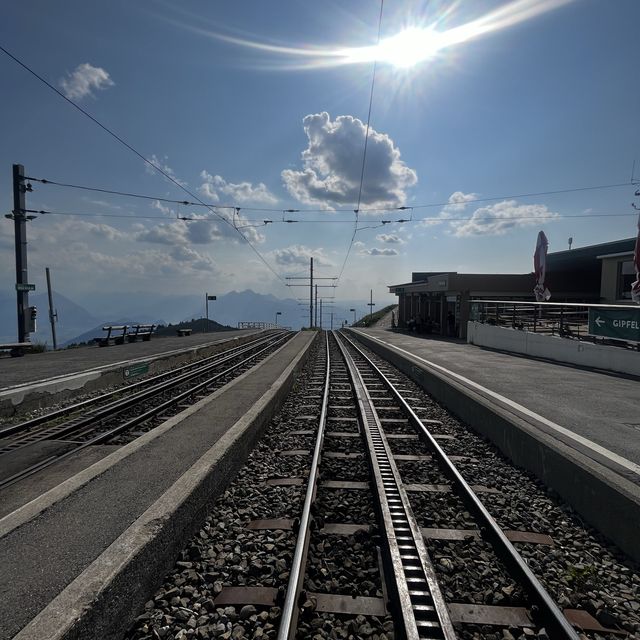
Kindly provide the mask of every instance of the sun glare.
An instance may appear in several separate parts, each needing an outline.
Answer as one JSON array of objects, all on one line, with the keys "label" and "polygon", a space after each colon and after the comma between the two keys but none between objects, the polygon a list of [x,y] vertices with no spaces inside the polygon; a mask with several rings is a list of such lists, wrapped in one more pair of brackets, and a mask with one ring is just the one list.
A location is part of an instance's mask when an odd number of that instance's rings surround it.
[{"label": "sun glare", "polygon": [[385,61],[397,67],[409,68],[435,55],[442,46],[442,42],[436,31],[426,28],[409,28],[391,37],[383,40],[376,49],[378,59]]}]

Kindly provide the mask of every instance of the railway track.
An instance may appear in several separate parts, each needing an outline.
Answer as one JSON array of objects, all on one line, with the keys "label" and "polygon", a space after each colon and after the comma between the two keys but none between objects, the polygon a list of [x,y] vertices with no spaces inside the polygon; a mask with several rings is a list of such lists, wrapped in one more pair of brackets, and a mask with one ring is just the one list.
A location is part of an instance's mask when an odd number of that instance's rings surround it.
[{"label": "railway track", "polygon": [[15,453],[41,443],[59,442],[62,446],[60,450],[0,480],[0,491],[86,448],[105,443],[124,444],[154,427],[158,421],[167,418],[226,384],[278,348],[292,336],[290,332],[277,332],[173,370],[65,407],[22,423],[0,429],[0,456]]},{"label": "railway track", "polygon": [[[343,337],[328,334],[306,382],[291,403],[284,419],[274,421],[273,431],[251,456],[252,461],[209,518],[198,536],[186,547],[173,571],[126,638],[179,637],[180,629],[202,630],[201,637],[337,638],[362,637],[423,639],[500,637],[579,638],[574,628],[612,638],[619,630],[607,629],[585,611],[561,610],[515,547],[553,546],[553,539],[536,531],[501,529],[486,505],[501,491],[487,484],[471,487],[464,476],[473,476],[473,458],[456,448],[456,440],[400,374]],[[444,545],[457,545],[466,566],[460,572],[451,572],[452,558],[442,553]],[[479,548],[485,575],[477,575]],[[474,575],[475,585],[466,586],[467,574]]]}]

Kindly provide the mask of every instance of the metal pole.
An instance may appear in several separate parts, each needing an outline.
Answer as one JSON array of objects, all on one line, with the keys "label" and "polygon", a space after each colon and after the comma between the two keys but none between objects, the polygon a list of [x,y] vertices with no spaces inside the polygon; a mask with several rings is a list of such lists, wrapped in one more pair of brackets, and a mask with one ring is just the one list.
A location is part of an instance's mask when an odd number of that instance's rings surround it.
[{"label": "metal pole", "polygon": [[46,277],[48,294],[49,310],[49,316],[51,327],[53,347],[54,350],[57,350],[57,342],[55,325],[55,321],[57,318],[57,314],[54,310],[53,306],[52,291],[50,277],[50,271],[49,267],[46,267]]},{"label": "metal pole", "polygon": [[334,313],[332,311],[330,315],[331,319],[330,329],[333,330],[333,317]]},{"label": "metal pole", "polygon": [[320,317],[319,319],[320,321],[319,326],[321,331],[322,329],[322,297],[320,300]]},{"label": "metal pole", "polygon": [[318,325],[318,293],[317,288],[318,290],[318,286],[316,283],[315,288],[315,317],[314,326],[317,327]]},{"label": "metal pole", "polygon": [[310,257],[310,284],[309,307],[309,328],[312,329],[313,327],[313,257]]},{"label": "metal pole", "polygon": [[205,331],[206,332],[208,332],[209,327],[209,323],[208,302],[208,292],[206,292],[205,295],[206,318]]},{"label": "metal pole", "polygon": [[[25,196],[26,188],[24,184],[24,166],[19,164],[13,164],[13,198],[14,206],[13,213],[15,237],[16,281],[17,305],[18,337],[18,342],[29,342],[30,338],[26,321],[29,302],[26,286],[28,282],[27,263],[26,213],[26,200]],[[21,284],[25,290],[20,290]]]}]

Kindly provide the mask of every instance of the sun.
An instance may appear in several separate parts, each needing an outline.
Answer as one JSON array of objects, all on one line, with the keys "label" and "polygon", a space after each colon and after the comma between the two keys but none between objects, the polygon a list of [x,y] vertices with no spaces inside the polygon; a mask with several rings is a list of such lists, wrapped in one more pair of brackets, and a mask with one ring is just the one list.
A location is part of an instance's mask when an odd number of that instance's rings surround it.
[{"label": "sun", "polygon": [[410,68],[434,56],[444,45],[442,37],[434,29],[411,27],[381,41],[378,46],[373,48],[375,57],[379,60],[400,68]]}]

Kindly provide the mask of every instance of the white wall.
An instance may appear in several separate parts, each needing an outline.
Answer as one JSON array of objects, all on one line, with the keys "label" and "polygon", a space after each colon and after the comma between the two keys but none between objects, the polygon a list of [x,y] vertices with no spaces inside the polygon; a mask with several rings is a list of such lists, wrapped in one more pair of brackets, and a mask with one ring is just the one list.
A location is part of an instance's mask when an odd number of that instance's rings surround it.
[{"label": "white wall", "polygon": [[574,364],[603,369],[640,376],[640,353],[617,347],[596,344],[501,327],[469,321],[467,325],[467,342],[471,344]]}]

